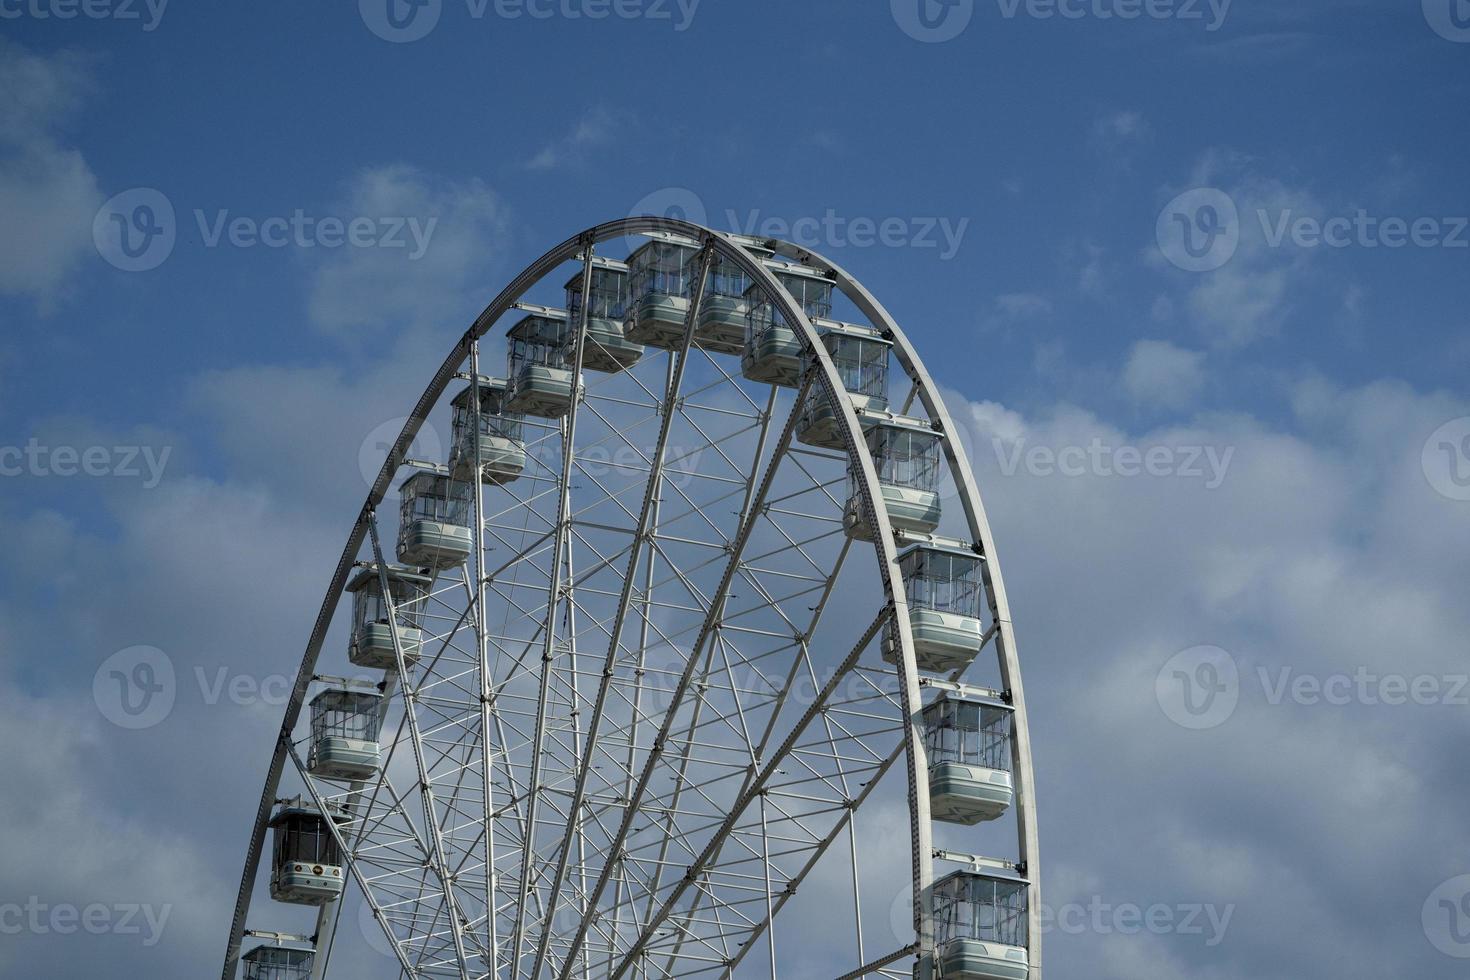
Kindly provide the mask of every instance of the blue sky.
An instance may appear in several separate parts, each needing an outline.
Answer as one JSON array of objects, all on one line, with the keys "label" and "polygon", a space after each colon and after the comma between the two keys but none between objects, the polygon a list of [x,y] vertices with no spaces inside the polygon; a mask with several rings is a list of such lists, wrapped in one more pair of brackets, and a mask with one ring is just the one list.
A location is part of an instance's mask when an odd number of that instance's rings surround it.
[{"label": "blue sky", "polygon": [[[221,943],[246,823],[278,707],[189,708],[152,731],[118,733],[92,704],[92,675],[110,653],[140,643],[167,649],[182,668],[259,658],[254,672],[290,671],[362,491],[359,452],[375,428],[405,413],[447,348],[506,280],[550,245],[596,222],[677,203],[717,228],[795,228],[862,279],[906,327],[964,424],[1011,584],[1034,705],[1049,892],[1058,900],[1237,905],[1226,941],[1088,929],[1048,938],[1053,977],[1456,977],[1470,949],[1430,921],[1440,884],[1470,871],[1462,823],[1465,707],[1274,699],[1264,677],[1385,672],[1452,683],[1465,669],[1469,440],[1470,183],[1465,180],[1470,13],[1464,0],[1256,0],[1130,8],[1127,0],[1047,4],[924,0],[939,37],[926,35],[909,0],[634,2],[597,21],[592,0],[523,6],[444,0],[426,37],[386,41],[373,4],[92,5],[117,16],[58,18],[66,0],[0,1],[0,448],[103,447],[108,476],[67,478],[64,464],[26,464],[0,478],[0,528],[14,549],[0,582],[0,728],[20,750],[0,767],[0,812],[27,844],[0,854],[0,903],[56,893],[50,901],[171,901],[181,908],[158,947],[107,937],[32,935],[0,945],[0,976],[79,974],[104,962],[181,978],[208,969]],[[1204,645],[1225,649],[1243,678],[1235,716],[1204,732],[1171,725],[1153,685],[1172,657]],[[1062,471],[1025,451],[1083,449],[1094,443],[1230,456],[1219,478]],[[132,272],[106,240],[111,218],[160,201],[173,211],[173,246]],[[313,231],[279,248],[211,234],[225,220],[262,228],[300,213]],[[330,247],[322,219],[367,220],[372,245]],[[60,852],[67,870],[50,873],[32,854]],[[1316,244],[1312,228],[1337,220],[1335,244]],[[138,447],[135,476],[122,471],[121,447]]]}]

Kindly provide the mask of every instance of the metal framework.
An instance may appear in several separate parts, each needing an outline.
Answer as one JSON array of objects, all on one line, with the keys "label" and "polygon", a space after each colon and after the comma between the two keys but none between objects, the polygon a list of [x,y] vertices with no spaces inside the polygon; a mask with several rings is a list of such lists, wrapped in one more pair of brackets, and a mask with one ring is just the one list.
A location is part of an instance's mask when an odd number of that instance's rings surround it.
[{"label": "metal framework", "polygon": [[[986,514],[954,425],[925,367],[892,316],[855,278],[823,257],[788,243],[747,239],[667,218],[637,217],[602,224],[560,243],[516,277],[468,328],[421,395],[362,506],[327,590],[293,687],[256,812],[223,967],[223,980],[235,980],[273,808],[287,791],[342,817],[328,822],[352,882],[386,937],[400,976],[504,979],[810,975],[814,969],[803,939],[777,938],[776,921],[820,863],[850,867],[822,881],[853,909],[853,938],[820,967],[834,977],[911,976],[913,958],[934,952],[930,894],[937,860],[1005,868],[1030,883],[1030,980],[1041,978],[1036,803],[1026,708],[1009,609]],[[375,568],[394,624],[381,506],[404,467],[434,465],[406,457],[419,430],[447,405],[455,381],[484,385],[482,339],[573,262],[582,269],[580,314],[569,322],[571,378],[583,379],[594,255],[603,244],[641,235],[691,245],[697,261],[680,343],[614,373],[587,373],[565,416],[525,420],[525,471],[512,483],[475,482],[469,560],[438,572],[418,610],[423,641],[411,651],[393,626],[393,665],[381,673],[382,757],[375,774],[352,783],[310,773],[299,722],[313,682],[348,579],[358,567]],[[898,554],[908,539],[895,533],[862,424],[815,325],[773,272],[771,254],[826,276],[867,325],[889,341],[910,390],[895,404],[942,435],[948,482],[945,546],[969,548],[982,559],[987,618],[974,672],[988,671],[1013,710],[1014,852],[1000,859],[936,848],[921,716],[928,687],[958,680],[963,670],[933,679],[920,673]],[[803,348],[805,369],[795,390],[743,379],[738,358],[705,350],[698,341],[708,271],[719,259],[764,290]],[[858,811],[883,795],[907,811],[913,932],[872,949],[871,915],[887,910],[899,883],[877,881],[860,866]],[[843,448],[814,449],[795,438],[805,404],[816,398],[833,405]],[[328,974],[342,901],[317,911],[313,977]],[[843,533],[850,469],[872,544]]]}]

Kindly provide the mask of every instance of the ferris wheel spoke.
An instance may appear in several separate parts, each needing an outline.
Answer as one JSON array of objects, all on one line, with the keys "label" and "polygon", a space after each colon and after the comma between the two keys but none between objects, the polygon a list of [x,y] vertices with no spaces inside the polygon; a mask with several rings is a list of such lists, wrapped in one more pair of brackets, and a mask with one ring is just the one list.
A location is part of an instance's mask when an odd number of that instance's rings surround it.
[{"label": "ferris wheel spoke", "polygon": [[[800,407],[809,395],[812,377],[808,374],[797,394],[792,412],[788,418],[751,504],[741,519],[739,531],[731,545],[715,603],[711,604],[686,658],[685,665],[671,698],[662,723],[628,804],[616,835],[607,848],[608,855],[620,853],[632,828],[678,711],[700,659],[701,654],[723,611],[723,600],[743,558],[745,548],[751,538],[761,504],[769,493],[782,460],[791,443]],[[605,866],[599,874],[589,900],[588,907],[577,927],[559,975],[559,980],[565,980],[585,942],[588,928],[611,874],[611,866]]]},{"label": "ferris wheel spoke", "polygon": [[[462,980],[469,980],[468,962],[456,899],[446,868],[444,845],[436,818],[432,782],[424,757],[418,723],[414,692],[405,679],[401,696],[413,745],[419,780],[419,792],[425,812],[426,831],[429,835],[431,866],[439,880],[450,919],[450,925]],[[409,674],[395,611],[393,595],[387,577],[387,567],[382,550],[375,513],[369,513],[368,526],[383,602],[386,607],[393,647],[400,677],[407,678]]]},{"label": "ferris wheel spoke", "polygon": [[593,242],[589,239],[584,242],[581,279],[581,312],[574,336],[569,410],[561,423],[562,443],[560,481],[547,598],[534,733],[528,781],[527,822],[520,860],[520,873],[511,939],[511,961],[514,974],[519,976],[525,944],[526,911],[533,880],[532,858],[537,834],[538,805],[543,795],[541,781],[555,647],[557,618],[563,592],[562,565],[571,518],[570,495],[579,411],[583,397],[583,366],[589,317],[589,304],[593,271]]},{"label": "ferris wheel spoke", "polygon": [[[641,545],[648,539],[657,500],[663,488],[662,468],[673,422],[672,408],[678,397],[702,301],[705,280],[713,257],[713,249],[707,244],[703,251],[699,273],[685,322],[683,344],[675,354],[662,405],[670,407],[661,413],[662,419],[656,444],[651,454],[651,467],[645,487],[636,531],[628,549],[628,565],[622,578],[623,586],[608,634],[609,644],[589,726],[589,750],[578,769],[570,809],[571,813],[566,834],[557,849],[557,865],[553,876],[546,916],[541,925],[541,935],[531,975],[538,978],[546,958],[552,934],[552,919],[557,910],[560,891],[570,861],[572,837],[582,825],[582,810],[596,744],[601,731],[612,679],[616,670],[623,629],[632,606],[633,590],[639,563],[643,553]],[[569,969],[574,958],[569,952],[564,969]]]},{"label": "ferris wheel spoke", "polygon": [[[872,623],[838,672],[808,709],[780,748],[763,767],[759,776],[742,791],[738,800],[700,855],[690,864],[684,877],[673,885],[668,896],[654,914],[650,915],[642,932],[629,949],[612,976],[614,980],[624,974],[632,963],[648,949],[656,931],[672,914],[692,883],[709,869],[722,849],[723,841],[729,837],[742,838],[751,836],[752,832],[736,833],[737,829],[753,801],[764,798],[782,763],[789,755],[812,720],[820,714],[840,680],[871,644],[889,617],[889,612],[886,608]],[[764,835],[757,830],[754,835],[764,840]],[[875,778],[864,792],[870,792]],[[754,936],[743,949],[749,949]],[[734,863],[737,867],[741,861],[738,857]]]}]

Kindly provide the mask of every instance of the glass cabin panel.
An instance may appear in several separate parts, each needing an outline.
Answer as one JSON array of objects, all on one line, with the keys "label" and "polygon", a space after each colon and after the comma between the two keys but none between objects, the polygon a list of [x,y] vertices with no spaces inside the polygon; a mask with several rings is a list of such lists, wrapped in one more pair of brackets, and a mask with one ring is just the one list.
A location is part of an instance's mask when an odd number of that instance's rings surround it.
[{"label": "glass cabin panel", "polygon": [[691,256],[697,252],[696,246],[660,241],[650,241],[635,251],[628,261],[630,271],[628,302],[635,303],[652,296],[686,296],[688,283],[686,267]]},{"label": "glass cabin panel", "polygon": [[981,560],[977,557],[920,548],[906,553],[900,561],[905,580],[906,596],[911,607],[930,610],[978,619],[981,615],[983,601]]},{"label": "glass cabin panel", "polygon": [[[742,300],[750,286],[749,277],[732,259],[717,253],[712,257],[705,290],[706,298],[719,297]],[[683,281],[688,284],[685,292],[692,297],[700,266],[703,260],[699,252],[695,250],[687,260],[683,272]]]},{"label": "glass cabin panel", "polygon": [[404,483],[400,505],[400,520],[403,527],[420,520],[469,528],[472,519],[470,513],[472,502],[470,485],[439,474],[420,473]]},{"label": "glass cabin panel", "polygon": [[880,424],[869,430],[867,438],[880,481],[887,485],[928,492],[936,492],[941,472],[940,466],[942,437],[937,433]]},{"label": "glass cabin panel", "polygon": [[938,946],[942,947],[951,942],[963,940],[995,943],[1022,948],[1028,947],[1027,902],[1028,886],[1023,882],[963,871],[938,882],[934,887],[935,939]]},{"label": "glass cabin panel", "polygon": [[275,865],[278,869],[296,863],[316,865],[340,866],[342,862],[340,850],[325,819],[320,814],[299,812],[287,814],[277,819],[275,827],[274,850]]},{"label": "glass cabin panel", "polygon": [[[590,317],[620,321],[626,312],[629,289],[629,273],[625,270],[594,265],[591,271],[588,312]],[[582,287],[582,276],[580,272],[566,284],[566,306],[569,322],[576,323],[581,315]]]},{"label": "glass cabin panel", "polygon": [[306,980],[310,977],[314,956],[312,951],[271,946],[259,946],[242,956],[243,980]]},{"label": "glass cabin panel", "polygon": [[506,393],[504,387],[484,385],[480,387],[481,407],[477,414],[473,408],[473,386],[466,387],[453,401],[452,425],[452,442],[457,447],[469,446],[469,433],[478,429],[481,435],[501,437],[516,441],[521,441],[523,429],[523,417],[506,409]]},{"label": "glass cabin panel", "polygon": [[509,334],[508,370],[512,378],[521,374],[526,367],[537,366],[553,368],[569,368],[570,364],[571,329],[567,321],[546,317],[528,317],[512,329]]},{"label": "glass cabin panel", "polygon": [[379,713],[382,700],[380,695],[364,692],[340,690],[329,690],[317,695],[311,703],[312,715],[312,736],[315,743],[329,737],[344,738],[367,742],[377,742],[379,733]]},{"label": "glass cabin panel", "polygon": [[[398,624],[405,628],[418,629],[420,621],[427,590],[420,583],[389,575],[389,586]],[[375,623],[387,625],[389,621],[387,607],[383,600],[380,581],[375,575],[363,584],[354,596],[354,620],[359,627]]]},{"label": "glass cabin panel", "polygon": [[1011,735],[1014,713],[1003,707],[946,696],[929,705],[924,712],[926,749],[930,765],[953,763],[976,766],[1003,772],[1011,772]]},{"label": "glass cabin panel", "polygon": [[774,274],[809,318],[830,318],[832,310],[833,282],[778,271]]}]

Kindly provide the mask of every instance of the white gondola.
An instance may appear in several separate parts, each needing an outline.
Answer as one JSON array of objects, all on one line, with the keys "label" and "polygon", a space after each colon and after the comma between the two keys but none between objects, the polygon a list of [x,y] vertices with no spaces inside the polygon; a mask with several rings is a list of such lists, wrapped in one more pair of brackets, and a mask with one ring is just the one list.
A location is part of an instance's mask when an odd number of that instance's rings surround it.
[{"label": "white gondola", "polygon": [[361,570],[346,588],[354,596],[349,659],[355,666],[377,670],[392,670],[398,667],[394,639],[395,624],[405,664],[410,666],[419,659],[423,643],[421,618],[432,579],[411,568],[389,565],[386,571],[395,617],[390,623],[377,567],[373,565]]},{"label": "white gondola", "polygon": [[932,961],[925,957],[915,968],[916,980],[1024,980],[1029,976],[1027,911],[1029,886],[1023,880],[997,874],[963,871],[944,877],[932,887],[936,949]]},{"label": "white gondola", "polygon": [[[929,534],[937,530],[941,515],[938,485],[941,474],[941,436],[921,421],[896,419],[877,423],[866,430],[866,439],[879,479],[890,522],[897,533]],[[844,523],[848,536],[862,541],[873,541],[873,532],[866,521],[857,487],[861,485],[860,472],[854,462],[849,469],[849,497],[844,514]]]},{"label": "white gondola", "polygon": [[[914,545],[899,555],[899,564],[903,575],[917,668],[928,672],[946,674],[969,665],[979,651],[983,635],[980,617],[983,598],[981,560],[976,554],[925,545]],[[892,629],[884,637],[882,656],[890,663],[898,663],[898,645]]]},{"label": "white gondola", "polygon": [[1014,790],[1011,772],[1013,708],[1003,702],[963,692],[944,692],[923,711],[932,816],[937,820],[969,826],[1001,818],[1013,804]]},{"label": "white gondola", "polygon": [[561,418],[570,411],[574,393],[580,395],[580,378],[574,383],[573,375],[575,332],[565,319],[535,314],[524,318],[509,330],[507,398],[505,406],[509,411],[547,418]]},{"label": "white gondola", "polygon": [[400,488],[400,517],[397,551],[399,561],[407,565],[438,570],[454,567],[465,562],[471,552],[472,485],[435,473],[419,472],[405,480]]},{"label": "white gondola", "polygon": [[[748,380],[790,387],[797,387],[803,370],[803,348],[794,330],[777,311],[769,295],[760,286],[752,286],[746,292],[747,330],[742,359],[742,373]],[[804,310],[809,319],[827,318],[831,315],[833,282],[814,271],[800,266],[768,263],[776,277]]]},{"label": "white gondola", "polygon": [[311,744],[307,765],[309,772],[322,778],[347,781],[366,780],[378,771],[380,759],[379,732],[382,708],[382,694],[367,691],[331,688],[316,695],[311,702]]},{"label": "white gondola", "polygon": [[[592,263],[587,322],[583,356],[583,368],[610,373],[619,372],[637,363],[644,351],[643,346],[629,339],[624,332],[623,321],[626,314],[629,271],[626,263],[595,256]],[[583,277],[581,270],[565,284],[567,319],[574,329],[578,324],[581,311]]]},{"label": "white gondola", "polygon": [[[885,411],[888,406],[888,372],[891,343],[869,328],[827,321],[816,325],[822,334],[821,341],[830,354],[853,407],[859,411]],[[803,444],[840,450],[844,446],[835,408],[819,389],[814,389],[807,399],[797,426],[796,438]]]},{"label": "white gondola", "polygon": [[639,247],[629,256],[630,284],[625,329],[626,338],[635,343],[671,350],[681,347],[689,306],[686,272],[687,265],[698,250],[695,245],[655,238]]},{"label": "white gondola", "polygon": [[242,980],[306,980],[310,977],[314,958],[313,951],[272,945],[261,945],[252,949],[242,957],[243,969]]},{"label": "white gondola", "polygon": [[[714,353],[739,355],[744,351],[749,307],[747,297],[750,281],[746,273],[729,258],[716,254],[712,259],[699,312],[696,321],[695,342],[703,349]],[[685,273],[688,293],[692,297],[702,256],[697,252],[688,261]]]},{"label": "white gondola", "polygon": [[274,900],[285,903],[319,906],[338,898],[342,893],[344,881],[341,852],[322,812],[298,802],[281,807],[270,822],[274,837],[274,844],[270,894]]},{"label": "white gondola", "polygon": [[449,459],[450,471],[460,480],[473,480],[477,436],[483,483],[504,484],[516,480],[523,471],[526,460],[522,416],[506,409],[506,382],[490,378],[481,378],[479,386],[480,404],[478,412],[474,405],[475,384],[469,385],[452,399],[452,441]]}]

